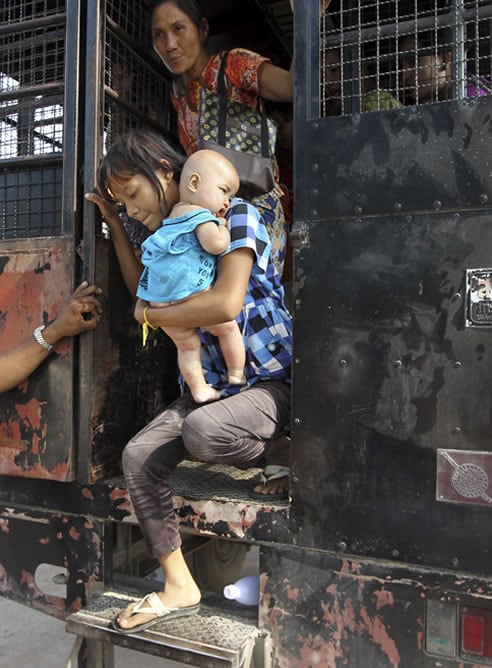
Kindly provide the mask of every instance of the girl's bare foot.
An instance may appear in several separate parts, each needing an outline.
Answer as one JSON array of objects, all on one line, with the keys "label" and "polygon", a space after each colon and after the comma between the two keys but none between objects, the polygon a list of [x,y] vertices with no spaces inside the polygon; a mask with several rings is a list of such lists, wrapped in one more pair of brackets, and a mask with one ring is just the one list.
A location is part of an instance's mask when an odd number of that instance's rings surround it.
[{"label": "girl's bare foot", "polygon": [[273,495],[278,496],[287,495],[289,491],[289,458],[290,436],[284,436],[274,441],[270,441],[265,449],[265,457],[267,462],[263,474],[263,480],[253,488],[253,492],[258,495],[262,495],[266,497]]}]

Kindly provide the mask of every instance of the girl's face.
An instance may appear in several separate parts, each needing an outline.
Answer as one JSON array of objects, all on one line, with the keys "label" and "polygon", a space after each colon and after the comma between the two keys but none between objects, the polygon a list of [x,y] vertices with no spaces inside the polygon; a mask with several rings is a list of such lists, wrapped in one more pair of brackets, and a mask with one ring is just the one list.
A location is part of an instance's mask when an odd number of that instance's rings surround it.
[{"label": "girl's face", "polygon": [[139,221],[153,233],[161,226],[163,218],[167,216],[170,210],[178,200],[178,188],[172,172],[159,169],[156,173],[165,194],[165,200],[160,202],[155,186],[144,174],[136,174],[128,178],[114,179],[110,184],[111,193],[116,201],[124,205],[129,216]]},{"label": "girl's face", "polygon": [[185,75],[185,78],[194,78],[200,75],[208,60],[206,53],[203,48],[203,43],[206,37],[205,31],[198,28],[188,15],[180,10],[171,0],[158,6],[153,10],[151,25],[152,38],[154,47],[168,69],[175,75]]}]

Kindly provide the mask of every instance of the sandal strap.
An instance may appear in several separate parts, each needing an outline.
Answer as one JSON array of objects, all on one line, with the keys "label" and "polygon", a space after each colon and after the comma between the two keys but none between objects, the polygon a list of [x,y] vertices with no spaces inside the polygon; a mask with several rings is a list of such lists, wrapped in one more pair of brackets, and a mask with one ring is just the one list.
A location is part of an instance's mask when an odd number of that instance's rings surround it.
[{"label": "sandal strap", "polygon": [[263,471],[260,475],[261,482],[264,484],[271,481],[287,477],[290,475],[290,470],[288,466],[271,464],[266,466]]},{"label": "sandal strap", "polygon": [[131,614],[136,614],[140,613],[145,614],[154,614],[159,617],[166,615],[170,612],[170,608],[165,606],[156,592],[151,592],[142,598],[134,607]]}]

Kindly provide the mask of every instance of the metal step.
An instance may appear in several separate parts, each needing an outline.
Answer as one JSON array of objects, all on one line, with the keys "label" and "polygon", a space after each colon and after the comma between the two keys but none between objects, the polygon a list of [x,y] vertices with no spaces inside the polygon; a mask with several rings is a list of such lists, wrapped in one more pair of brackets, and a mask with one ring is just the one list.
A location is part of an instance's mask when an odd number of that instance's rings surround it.
[{"label": "metal step", "polygon": [[[88,645],[94,641],[123,647],[203,668],[218,668],[223,666],[233,668],[251,668],[256,643],[261,643],[260,633],[257,624],[258,608],[247,608],[226,600],[215,594],[205,594],[198,614],[167,621],[162,621],[145,631],[129,635],[119,633],[110,627],[110,622],[120,610],[137,598],[141,597],[142,592],[124,592],[113,590],[105,592],[80,611],[72,614],[66,619],[66,630],[85,639]],[[102,662],[101,666],[110,664]]]},{"label": "metal step", "polygon": [[[269,498],[267,494],[261,498],[252,494],[253,487],[259,480],[260,468],[241,470],[232,466],[207,464],[184,459],[174,471],[170,480],[173,492],[173,501],[177,520],[181,527],[195,530],[202,533],[236,540],[254,542],[264,541],[282,543],[290,542],[289,503],[287,498],[282,500]],[[137,523],[123,476],[106,481],[112,486],[113,496],[117,500],[119,511],[127,513],[124,518],[127,523]]]}]

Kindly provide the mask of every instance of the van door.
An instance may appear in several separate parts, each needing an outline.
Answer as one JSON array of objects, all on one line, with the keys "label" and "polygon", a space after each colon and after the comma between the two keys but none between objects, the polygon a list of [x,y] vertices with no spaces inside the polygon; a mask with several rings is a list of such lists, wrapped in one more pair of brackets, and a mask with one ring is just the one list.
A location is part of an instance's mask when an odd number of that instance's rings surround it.
[{"label": "van door", "polygon": [[[491,391],[492,365],[490,301],[492,210],[490,59],[490,2],[451,3],[339,1],[328,3],[310,2],[296,14],[297,85],[295,124],[295,334],[293,424],[292,523],[298,544],[358,555],[487,573],[491,546],[486,509],[492,504]],[[446,57],[426,83],[423,70],[442,47],[419,42],[414,35],[429,32],[435,37],[447,28]],[[451,59],[450,80],[445,94],[439,89],[438,78]],[[437,94],[424,96],[424,84]]]}]

